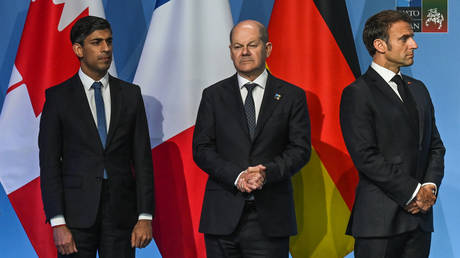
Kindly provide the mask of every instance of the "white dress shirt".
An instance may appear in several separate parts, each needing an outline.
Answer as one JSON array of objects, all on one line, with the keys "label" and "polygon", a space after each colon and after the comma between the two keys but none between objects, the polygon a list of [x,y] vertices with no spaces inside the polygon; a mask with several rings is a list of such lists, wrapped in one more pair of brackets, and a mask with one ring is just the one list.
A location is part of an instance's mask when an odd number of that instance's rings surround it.
[{"label": "white dress shirt", "polygon": [[[258,85],[253,89],[252,93],[254,101],[255,106],[255,110],[256,124],[258,119],[258,118],[263,98],[264,92],[266,85],[268,77],[268,73],[266,69],[253,81],[250,81],[247,79],[238,74],[237,73],[238,83],[243,103],[244,105],[248,92],[247,88],[243,86],[248,83],[254,83]],[[244,171],[242,171],[238,176],[235,181],[234,184],[236,186],[239,178]]]},{"label": "white dress shirt", "polygon": [[[97,113],[95,100],[94,93],[94,88],[91,87],[95,81],[90,77],[83,72],[80,67],[78,74],[83,85],[88,101],[95,125],[98,126],[97,121]],[[98,81],[102,83],[101,91],[104,104],[106,119],[106,128],[108,134],[110,124],[111,108],[111,101],[109,79],[109,74],[107,73]],[[61,214],[50,219],[50,223],[52,227],[66,224],[65,217]],[[152,215],[147,213],[141,213],[138,219],[152,220]]]},{"label": "white dress shirt", "polygon": [[238,74],[237,73],[238,83],[243,103],[245,103],[246,98],[248,93],[247,88],[243,86],[249,83],[254,83],[258,85],[253,89],[252,93],[254,101],[255,106],[255,110],[256,122],[257,124],[257,121],[262,102],[265,88],[268,77],[268,73],[266,69],[253,81],[250,81],[247,79]]},{"label": "white dress shirt", "polygon": [[[371,67],[386,81],[389,86],[395,93],[399,98],[402,102],[403,101],[397,89],[397,84],[391,80],[396,74],[392,71],[379,65],[374,62],[372,62]],[[416,196],[421,186],[424,186],[429,184],[435,186],[435,190],[434,194],[436,194],[437,190],[437,185],[431,182],[426,182],[428,183],[420,184],[419,182],[413,194],[410,199],[406,202],[406,205],[410,203]],[[397,74],[397,75],[402,77],[400,70]]]}]

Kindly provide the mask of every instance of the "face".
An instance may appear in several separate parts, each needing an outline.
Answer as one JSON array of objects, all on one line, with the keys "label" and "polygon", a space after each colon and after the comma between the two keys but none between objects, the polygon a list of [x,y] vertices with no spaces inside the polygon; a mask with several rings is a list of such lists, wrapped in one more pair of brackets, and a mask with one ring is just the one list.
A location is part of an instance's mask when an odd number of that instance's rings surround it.
[{"label": "face", "polygon": [[242,76],[252,81],[258,77],[265,69],[265,61],[271,52],[271,43],[267,42],[265,45],[260,38],[259,27],[255,21],[246,21],[240,23],[234,28],[232,36],[232,41],[230,45],[231,58],[238,73]]},{"label": "face", "polygon": [[391,25],[388,31],[389,38],[387,43],[383,41],[385,45],[382,51],[383,51],[384,67],[394,71],[394,70],[399,71],[400,67],[413,65],[414,59],[414,50],[418,48],[417,44],[414,39],[414,33],[408,22],[400,21]]},{"label": "face", "polygon": [[97,80],[103,77],[106,73],[110,66],[112,59],[112,33],[107,29],[103,30],[97,30],[93,32],[84,39],[83,45],[76,43],[73,45],[73,49],[76,55],[79,57],[82,70],[84,72],[92,78]]}]

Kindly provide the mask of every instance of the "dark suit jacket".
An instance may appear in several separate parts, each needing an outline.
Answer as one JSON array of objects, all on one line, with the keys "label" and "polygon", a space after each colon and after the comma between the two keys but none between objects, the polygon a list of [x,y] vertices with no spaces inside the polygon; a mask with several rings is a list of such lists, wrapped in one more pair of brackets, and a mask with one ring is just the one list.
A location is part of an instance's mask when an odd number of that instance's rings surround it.
[{"label": "dark suit jacket", "polygon": [[[305,92],[301,89],[279,79],[269,74],[257,123],[254,141],[250,139],[247,121],[236,75],[221,81],[209,87],[204,90],[198,113],[193,140],[193,154],[196,164],[209,175],[204,198],[199,231],[207,234],[228,235],[234,231],[241,217],[245,201],[244,195],[238,191],[234,184],[239,173],[251,166],[262,164],[266,166],[266,183],[262,189],[254,192],[256,204],[260,222],[265,234],[269,236],[285,236],[297,234],[295,213],[292,192],[291,176],[302,168],[309,159],[311,150],[310,143],[310,126]],[[278,93],[281,97],[277,100],[274,95]]]},{"label": "dark suit jacket", "polygon": [[79,76],[77,74],[68,80],[57,86],[50,88],[46,91],[46,100],[41,117],[39,138],[42,197],[47,220],[59,214],[63,214],[69,227],[85,228],[91,226],[95,221],[99,205],[102,180],[104,167],[108,174],[108,182],[110,190],[110,206],[113,211],[113,217],[120,227],[130,227],[134,225],[139,213],[154,213],[153,170],[147,123],[143,102],[139,87],[110,76],[109,80],[111,99],[111,117],[105,150],[102,144]]},{"label": "dark suit jacket", "polygon": [[396,94],[375,70],[370,69],[353,83],[343,90],[340,109],[340,120],[344,139],[349,152],[359,173],[359,178],[354,205],[348,226],[347,233],[357,237],[385,237],[413,230],[420,226],[422,230],[429,232],[433,231],[432,210],[425,214],[410,215],[403,208],[414,192],[418,183],[433,182],[439,187],[443,176],[444,163],[443,158],[445,150],[435,123],[433,106],[428,91],[422,82],[409,77],[403,76],[418,111],[418,127]]}]

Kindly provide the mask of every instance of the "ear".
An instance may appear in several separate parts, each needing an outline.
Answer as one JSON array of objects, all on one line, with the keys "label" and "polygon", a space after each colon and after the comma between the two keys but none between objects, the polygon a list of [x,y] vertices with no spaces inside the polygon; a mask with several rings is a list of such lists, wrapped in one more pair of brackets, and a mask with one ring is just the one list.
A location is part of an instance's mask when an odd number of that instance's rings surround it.
[{"label": "ear", "polygon": [[75,54],[79,59],[83,57],[83,47],[78,43],[74,43],[72,46],[72,48]]},{"label": "ear", "polygon": [[266,55],[267,59],[270,55],[272,50],[272,44],[271,42],[267,42],[265,45]]},{"label": "ear", "polygon": [[374,47],[375,48],[377,52],[381,53],[385,53],[387,50],[387,45],[385,41],[381,39],[375,39],[373,43]]}]

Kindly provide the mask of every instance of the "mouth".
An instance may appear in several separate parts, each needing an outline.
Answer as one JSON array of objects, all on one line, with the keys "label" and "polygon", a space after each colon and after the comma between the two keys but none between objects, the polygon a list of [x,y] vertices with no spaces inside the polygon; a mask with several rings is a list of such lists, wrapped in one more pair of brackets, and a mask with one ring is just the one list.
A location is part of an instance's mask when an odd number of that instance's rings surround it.
[{"label": "mouth", "polygon": [[111,57],[101,57],[98,59],[104,62],[111,62]]}]

